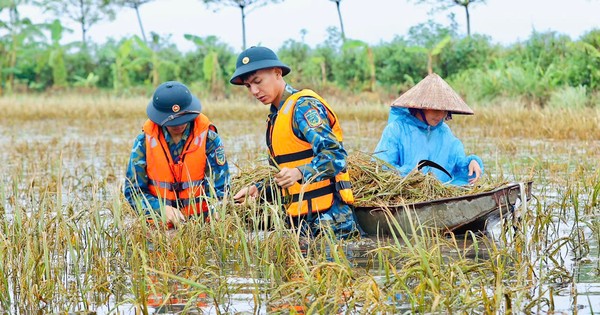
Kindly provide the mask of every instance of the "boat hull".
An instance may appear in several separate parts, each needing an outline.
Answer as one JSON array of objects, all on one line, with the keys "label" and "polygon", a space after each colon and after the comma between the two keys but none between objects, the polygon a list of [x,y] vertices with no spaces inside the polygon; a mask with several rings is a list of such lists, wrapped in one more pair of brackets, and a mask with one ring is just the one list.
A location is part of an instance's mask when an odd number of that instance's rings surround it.
[{"label": "boat hull", "polygon": [[402,229],[404,233],[411,234],[415,232],[419,233],[425,230],[440,232],[459,231],[463,233],[469,230],[476,232],[485,231],[488,219],[492,217],[503,217],[509,215],[517,203],[530,199],[532,182],[525,183],[510,183],[499,187],[491,191],[458,197],[439,199],[431,201],[415,203],[393,207],[356,207],[355,211],[358,223],[367,235],[389,235],[398,228]]}]

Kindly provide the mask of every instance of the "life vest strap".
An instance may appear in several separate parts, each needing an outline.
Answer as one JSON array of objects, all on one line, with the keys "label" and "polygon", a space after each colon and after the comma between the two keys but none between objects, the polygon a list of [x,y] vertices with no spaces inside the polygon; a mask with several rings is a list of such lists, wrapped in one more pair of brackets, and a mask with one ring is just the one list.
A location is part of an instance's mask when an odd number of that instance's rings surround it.
[{"label": "life vest strap", "polygon": [[164,189],[167,189],[173,191],[181,191],[189,188],[193,186],[195,187],[200,186],[202,185],[203,181],[203,180],[190,181],[182,182],[178,182],[174,183],[154,180],[150,179],[149,181],[151,185]]},{"label": "life vest strap", "polygon": [[339,181],[335,183],[336,190],[339,191],[346,189],[351,189],[352,187],[351,182],[349,181]]},{"label": "life vest strap", "polygon": [[333,184],[331,185],[325,186],[311,191],[305,192],[301,194],[295,194],[291,195],[291,200],[292,202],[296,202],[300,201],[300,197],[302,194],[302,200],[309,200],[322,196],[329,194],[333,194],[335,190],[335,188]]},{"label": "life vest strap", "polygon": [[305,150],[293,153],[280,155],[274,157],[275,162],[278,164],[288,163],[290,162],[297,161],[309,158],[312,158],[314,155],[312,149],[309,149]]},{"label": "life vest strap", "polygon": [[192,199],[189,198],[175,200],[163,199],[161,197],[161,201],[164,201],[164,204],[170,206],[178,208],[179,207],[185,207],[189,206],[192,202],[193,199],[194,204],[199,204],[203,201],[201,197],[196,197]]}]

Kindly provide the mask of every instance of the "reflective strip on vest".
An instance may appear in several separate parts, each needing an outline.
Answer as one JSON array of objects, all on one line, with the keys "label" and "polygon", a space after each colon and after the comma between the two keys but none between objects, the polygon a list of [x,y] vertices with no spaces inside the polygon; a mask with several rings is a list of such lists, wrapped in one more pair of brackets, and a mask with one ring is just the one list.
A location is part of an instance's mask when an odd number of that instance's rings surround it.
[{"label": "reflective strip on vest", "polygon": [[203,185],[204,180],[200,180],[184,182],[178,183],[180,182],[172,183],[154,180],[150,178],[149,183],[152,185],[156,186],[160,188],[176,191],[183,190],[192,187],[199,187]]}]

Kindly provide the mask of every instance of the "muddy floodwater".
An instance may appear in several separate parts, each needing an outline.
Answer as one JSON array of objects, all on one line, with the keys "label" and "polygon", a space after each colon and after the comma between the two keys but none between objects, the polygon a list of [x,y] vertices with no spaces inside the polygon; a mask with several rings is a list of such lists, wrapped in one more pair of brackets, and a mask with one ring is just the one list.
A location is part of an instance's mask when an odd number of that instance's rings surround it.
[{"label": "muddy floodwater", "polygon": [[[593,139],[557,139],[526,131],[519,135],[495,134],[477,123],[469,124],[458,118],[449,123],[455,134],[462,139],[467,152],[479,155],[485,163],[485,176],[513,181],[533,180],[533,196],[526,208],[529,227],[523,227],[524,241],[512,242],[515,234],[499,220],[474,242],[472,238],[413,240],[410,248],[403,240],[364,238],[338,244],[327,244],[330,257],[312,256],[291,259],[305,281],[276,270],[290,259],[284,258],[285,248],[278,247],[275,233],[246,229],[237,233],[234,227],[216,227],[205,233],[222,234],[229,240],[202,240],[205,248],[221,244],[233,244],[235,238],[244,239],[226,250],[212,250],[209,258],[203,259],[202,248],[196,248],[191,235],[176,234],[170,237],[189,237],[188,243],[173,245],[173,240],[157,236],[165,244],[155,241],[136,244],[137,220],[126,208],[120,192],[132,143],[144,124],[139,115],[134,118],[99,119],[75,118],[27,119],[18,122],[3,120],[0,126],[0,213],[3,223],[0,233],[0,312],[25,314],[35,311],[42,313],[107,314],[170,313],[239,314],[339,313],[343,314],[432,312],[501,313],[528,313],[591,314],[600,312],[600,136]],[[233,176],[243,168],[267,162],[264,141],[265,116],[228,118],[219,116],[213,120],[223,140]],[[385,119],[355,117],[342,120],[347,152],[372,152],[386,123]],[[167,299],[149,279],[193,293],[196,300],[178,303],[150,303],[148,299]],[[165,248],[172,248],[174,262],[184,267],[171,269],[161,260],[151,261],[157,252],[167,255]],[[338,285],[343,296],[342,302],[322,302],[317,292],[331,292]],[[444,292],[451,292],[454,282],[457,291],[452,299],[444,299]],[[288,307],[286,302],[305,305],[299,309]],[[422,253],[411,258],[401,251]],[[425,270],[416,277],[415,268]],[[443,278],[454,272],[454,278]]]}]

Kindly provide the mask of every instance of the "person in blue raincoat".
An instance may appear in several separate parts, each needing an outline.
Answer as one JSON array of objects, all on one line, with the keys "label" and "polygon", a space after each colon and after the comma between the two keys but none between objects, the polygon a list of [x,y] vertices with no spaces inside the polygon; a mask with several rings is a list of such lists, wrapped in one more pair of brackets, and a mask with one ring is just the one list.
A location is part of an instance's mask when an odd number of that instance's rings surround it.
[{"label": "person in blue raincoat", "polygon": [[473,184],[481,178],[484,168],[481,158],[475,155],[466,155],[462,142],[454,136],[450,128],[444,121],[451,119],[452,114],[473,114],[472,110],[442,78],[434,73],[429,75],[393,102],[388,124],[383,131],[379,142],[374,152],[374,156],[392,165],[401,175],[405,176],[420,165],[424,173],[432,172],[441,182],[457,185]]},{"label": "person in blue raincoat", "polygon": [[[291,69],[279,60],[276,54],[268,48],[255,46],[245,50],[238,56],[235,71],[229,83],[245,86],[256,100],[271,107],[267,122],[266,141],[271,164],[278,167],[279,171],[275,176],[274,181],[291,201],[284,206],[292,225],[300,228],[304,235],[309,236],[318,234],[322,226],[330,226],[338,238],[345,238],[357,234],[359,230],[355,221],[352,207],[353,197],[347,167],[347,153],[342,144],[342,131],[337,117],[329,104],[319,95],[309,89],[299,90],[287,84],[283,78]],[[261,185],[252,185],[237,192],[233,198],[238,202],[242,202],[248,197],[257,197]]]}]

